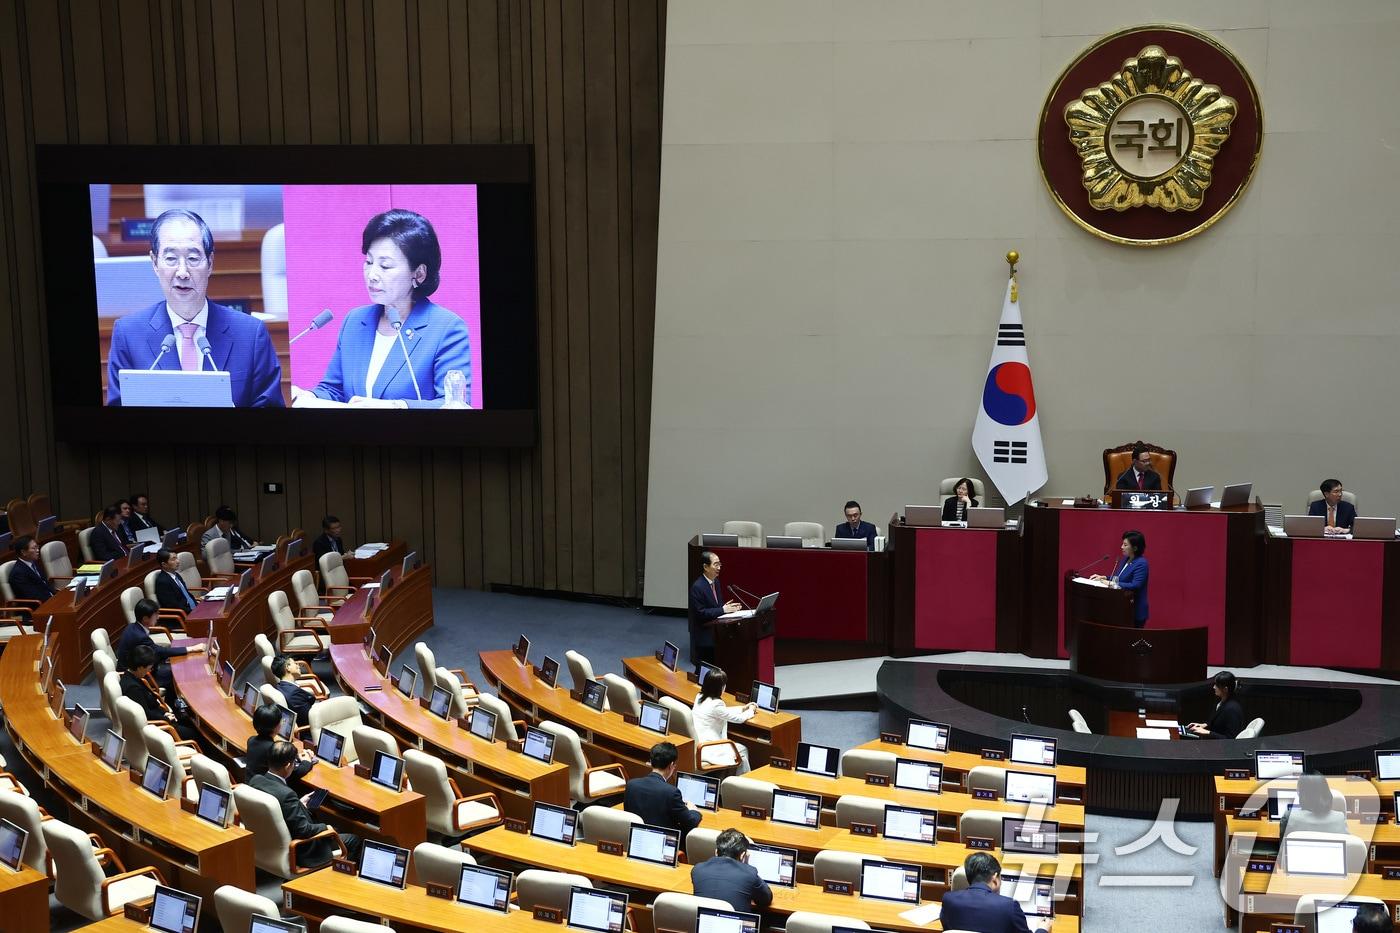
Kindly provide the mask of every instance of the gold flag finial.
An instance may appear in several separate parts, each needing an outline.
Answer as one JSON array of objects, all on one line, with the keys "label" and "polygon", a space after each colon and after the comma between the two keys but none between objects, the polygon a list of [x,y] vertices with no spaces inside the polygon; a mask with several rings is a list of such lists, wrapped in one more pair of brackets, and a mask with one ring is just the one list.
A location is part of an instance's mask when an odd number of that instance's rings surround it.
[{"label": "gold flag finial", "polygon": [[1012,303],[1016,303],[1018,299],[1018,286],[1016,280],[1016,264],[1019,260],[1019,253],[1015,250],[1007,251],[1006,260],[1010,266],[1010,275],[1012,279],[1010,293],[1010,299]]}]

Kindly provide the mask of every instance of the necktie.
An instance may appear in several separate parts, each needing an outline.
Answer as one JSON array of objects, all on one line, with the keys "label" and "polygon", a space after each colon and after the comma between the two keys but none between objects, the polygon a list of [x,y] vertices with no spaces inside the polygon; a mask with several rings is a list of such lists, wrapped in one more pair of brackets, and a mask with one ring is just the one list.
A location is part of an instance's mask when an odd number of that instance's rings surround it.
[{"label": "necktie", "polygon": [[178,574],[172,574],[185,597],[186,603],[186,611],[192,611],[195,607],[195,602],[182,577]]},{"label": "necktie", "polygon": [[1144,489],[1143,476],[1141,472],[1136,473],[1139,491]]},{"label": "necktie", "polygon": [[1330,505],[1328,506],[1327,525],[1329,527],[1335,527],[1335,507]]},{"label": "necktie", "polygon": [[185,371],[197,371],[202,367],[198,351],[193,340],[199,325],[192,323],[184,323],[177,326],[181,336],[179,348],[179,354],[181,362],[181,369]]},{"label": "necktie", "polygon": [[717,606],[721,605],[718,595],[716,586],[714,581],[710,581],[709,585],[711,589],[713,597]]}]

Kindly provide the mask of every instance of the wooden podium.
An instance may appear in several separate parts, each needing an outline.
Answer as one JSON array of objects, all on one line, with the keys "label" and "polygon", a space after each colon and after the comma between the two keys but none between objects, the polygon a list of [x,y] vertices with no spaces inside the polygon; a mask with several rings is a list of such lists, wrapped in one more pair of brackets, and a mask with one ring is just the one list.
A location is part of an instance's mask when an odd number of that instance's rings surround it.
[{"label": "wooden podium", "polygon": [[1132,592],[1109,587],[1075,582],[1075,573],[1071,571],[1065,574],[1064,585],[1065,628],[1067,647],[1073,644],[1075,626],[1081,621],[1132,628],[1134,623],[1133,616],[1133,597]]},{"label": "wooden podium", "polygon": [[730,692],[747,693],[756,679],[770,684],[774,683],[774,633],[776,625],[776,609],[768,609],[748,618],[730,621],[718,620],[712,626],[715,639],[716,663],[727,675]]},{"label": "wooden podium", "polygon": [[1126,628],[1081,620],[1070,648],[1070,670],[1087,677],[1118,682],[1150,684],[1178,684],[1206,680],[1208,637],[1208,629],[1204,627],[1182,629]]}]

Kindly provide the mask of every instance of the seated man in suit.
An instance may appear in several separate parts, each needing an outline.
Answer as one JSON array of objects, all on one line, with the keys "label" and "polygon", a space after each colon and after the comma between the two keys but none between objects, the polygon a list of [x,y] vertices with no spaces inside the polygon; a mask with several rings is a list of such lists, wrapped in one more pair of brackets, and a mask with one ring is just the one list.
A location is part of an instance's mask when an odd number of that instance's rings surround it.
[{"label": "seated man in suit", "polygon": [[16,539],[13,546],[16,556],[15,562],[10,572],[9,584],[15,599],[34,600],[42,603],[57,592],[44,571],[40,561],[40,545],[34,537],[25,534]]},{"label": "seated man in suit", "polygon": [[309,722],[309,711],[315,701],[314,695],[297,684],[297,678],[303,675],[301,664],[296,659],[280,654],[273,658],[271,665],[273,675],[279,678],[276,688],[286,699],[288,707],[296,716],[298,726],[307,726]]},{"label": "seated man in suit", "polygon": [[[248,777],[268,771],[268,760],[272,747],[277,741],[276,732],[282,718],[281,707],[271,703],[264,703],[255,709],[252,718],[255,735],[248,740],[245,757],[245,773]],[[312,752],[303,748],[298,752],[298,759],[293,769],[290,780],[296,783],[309,772],[318,760]]]},{"label": "seated man in suit", "polygon": [[[206,299],[214,262],[214,242],[211,230],[198,214],[180,208],[161,213],[152,223],[150,257],[165,300],[119,318],[114,324],[108,361],[108,406],[123,405],[121,371],[157,369],[193,372],[208,371],[229,372],[232,401],[235,407],[283,407],[280,364],[265,324],[250,315]],[[168,337],[172,339],[172,350],[163,348]]]},{"label": "seated man in suit", "polygon": [[157,660],[155,649],[147,645],[137,645],[131,651],[126,669],[120,675],[122,695],[140,705],[148,721],[165,721],[172,725],[183,740],[198,740],[198,733],[192,724],[182,719],[162,701],[156,691],[151,688],[150,682]]},{"label": "seated man in suit", "polygon": [[641,817],[644,823],[679,830],[682,834],[682,844],[686,834],[701,822],[702,814],[683,799],[679,790],[673,783],[677,770],[678,751],[673,743],[666,741],[655,744],[650,751],[650,774],[628,780],[624,794],[624,809]]},{"label": "seated man in suit", "polygon": [[135,604],[134,611],[135,621],[124,628],[115,648],[119,668],[130,668],[134,649],[139,646],[149,646],[155,654],[157,660],[154,672],[155,679],[162,688],[170,688],[172,681],[168,658],[204,652],[204,644],[196,644],[186,647],[165,647],[157,645],[151,637],[148,627],[158,612],[158,603],[149,599],[142,599]]},{"label": "seated man in suit", "polygon": [[[315,821],[306,806],[308,795],[299,798],[287,783],[298,762],[297,750],[289,743],[280,740],[274,743],[268,755],[268,771],[249,778],[248,785],[277,799],[290,836],[295,840],[308,839],[330,828],[326,824]],[[329,837],[305,846],[297,847],[297,867],[312,868],[324,865],[336,854],[334,841]],[[358,837],[347,833],[339,833],[345,858],[358,862],[362,846]]]},{"label": "seated man in suit", "polygon": [[1129,469],[1124,471],[1117,479],[1114,488],[1128,490],[1159,491],[1163,489],[1161,476],[1152,469],[1150,452],[1142,443],[1133,447],[1133,462]]},{"label": "seated man in suit", "polygon": [[221,505],[214,512],[215,523],[201,535],[201,548],[213,540],[221,537],[228,541],[231,549],[235,551],[250,548],[254,545],[253,541],[243,535],[236,526],[237,518],[236,512],[226,505]]},{"label": "seated man in suit", "polygon": [[740,830],[730,828],[722,831],[716,841],[716,855],[692,868],[693,893],[697,896],[715,898],[728,902],[734,910],[746,912],[761,911],[772,903],[772,892],[769,886],[759,875],[757,870],[742,860],[748,850],[748,839]]},{"label": "seated man in suit", "polygon": [[741,604],[733,600],[725,601],[721,600],[718,576],[722,566],[719,556],[709,550],[702,552],[702,574],[692,584],[689,594],[689,602],[691,634],[691,654],[693,660],[714,661],[715,641],[713,632],[710,624],[721,615],[741,609]]},{"label": "seated man in suit", "polygon": [[162,548],[157,553],[157,562],[160,568],[155,580],[155,593],[160,609],[176,609],[188,613],[195,609],[198,601],[190,590],[179,572],[180,558],[178,553]]},{"label": "seated man in suit", "polygon": [[1312,516],[1326,516],[1325,534],[1343,534],[1349,531],[1354,522],[1356,511],[1354,506],[1343,499],[1344,488],[1341,480],[1330,478],[1323,481],[1319,486],[1324,498],[1309,504],[1308,514]]},{"label": "seated man in suit", "polygon": [[121,524],[120,512],[117,506],[108,506],[103,511],[101,521],[93,527],[88,539],[89,545],[94,561],[104,563],[109,560],[124,560],[127,556],[127,548],[122,539],[120,528]]},{"label": "seated man in suit", "polygon": [[161,527],[149,514],[149,497],[144,493],[133,493],[129,500],[131,504],[131,514],[127,524],[134,536],[136,532],[148,529],[154,529],[163,534]]},{"label": "seated man in suit", "polygon": [[837,525],[833,537],[854,539],[863,538],[867,540],[867,550],[873,551],[877,534],[876,526],[861,519],[862,511],[859,503],[854,500],[849,500],[844,507],[845,522]]},{"label": "seated man in suit", "polygon": [[963,866],[969,886],[961,890],[950,890],[943,896],[941,918],[943,928],[976,933],[1028,933],[1029,929],[1024,913],[1017,902],[1000,894],[1001,880],[1000,864],[990,853],[976,852],[966,858]]},{"label": "seated man in suit", "polygon": [[317,561],[326,553],[334,552],[343,555],[346,551],[341,537],[342,529],[342,523],[336,516],[326,515],[321,521],[322,534],[314,540],[312,547],[314,555]]}]

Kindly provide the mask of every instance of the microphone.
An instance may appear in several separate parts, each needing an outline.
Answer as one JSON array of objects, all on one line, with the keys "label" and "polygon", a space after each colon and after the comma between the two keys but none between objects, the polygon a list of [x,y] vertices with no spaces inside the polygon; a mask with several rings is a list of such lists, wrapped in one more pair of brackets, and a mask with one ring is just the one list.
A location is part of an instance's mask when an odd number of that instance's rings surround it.
[{"label": "microphone", "polygon": [[289,340],[289,345],[294,343],[309,333],[322,327],[331,322],[334,318],[334,314],[328,309],[324,309],[315,316],[307,327]]},{"label": "microphone", "polygon": [[402,334],[402,316],[396,308],[386,305],[385,312],[397,336],[415,391],[418,401],[423,401],[421,391],[414,372],[404,338]]},{"label": "microphone", "polygon": [[1100,557],[1092,561],[1080,568],[1074,571],[1074,576],[1081,576],[1084,570],[1085,570],[1111,558],[1112,554],[1105,554]]},{"label": "microphone", "polygon": [[161,344],[160,350],[148,370],[151,371],[155,370],[160,361],[166,353],[175,348],[176,344],[176,338],[173,333],[165,336]]},{"label": "microphone", "polygon": [[201,371],[203,371],[204,359],[208,359],[211,369],[217,372],[217,367],[212,357],[212,349],[210,344],[205,336],[200,336],[196,342],[197,349],[201,352],[202,356],[200,365]]},{"label": "microphone", "polygon": [[730,584],[729,588],[731,595],[736,596],[745,609],[752,610],[754,607],[741,597],[747,596],[755,600],[760,599],[756,595],[747,591],[740,587]]},{"label": "microphone", "polygon": [[1023,721],[1030,725],[1030,721],[1027,714],[1027,707],[1022,705],[1021,709]]}]

